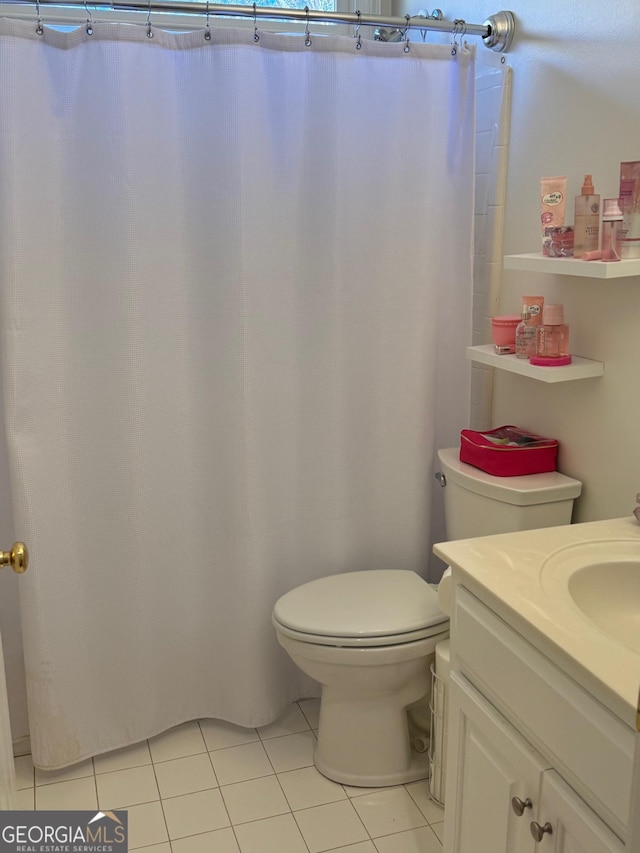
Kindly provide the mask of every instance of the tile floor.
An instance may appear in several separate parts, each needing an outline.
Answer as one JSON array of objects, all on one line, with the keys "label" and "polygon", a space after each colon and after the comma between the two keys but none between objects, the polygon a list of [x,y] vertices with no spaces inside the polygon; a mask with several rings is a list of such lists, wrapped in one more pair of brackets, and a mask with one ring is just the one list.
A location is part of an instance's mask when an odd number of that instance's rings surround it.
[{"label": "tile floor", "polygon": [[382,789],[355,788],[332,783],[316,771],[312,758],[318,709],[317,699],[292,704],[283,717],[272,725],[258,729],[246,729],[211,720],[187,723],[140,744],[92,759],[63,771],[45,772],[34,769],[30,755],[15,758],[20,809],[128,809],[129,849],[149,853],[320,853],[331,850],[346,853],[442,853],[443,809],[429,799],[426,781]]}]

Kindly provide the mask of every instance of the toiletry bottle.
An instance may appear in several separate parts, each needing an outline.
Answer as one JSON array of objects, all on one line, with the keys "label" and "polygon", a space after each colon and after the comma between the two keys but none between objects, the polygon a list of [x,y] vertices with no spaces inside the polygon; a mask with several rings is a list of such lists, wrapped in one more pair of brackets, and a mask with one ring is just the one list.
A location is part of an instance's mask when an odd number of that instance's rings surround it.
[{"label": "toiletry bottle", "polygon": [[543,309],[543,316],[542,325],[537,327],[536,350],[535,359],[561,359],[569,355],[569,328],[564,322],[564,316],[563,305],[559,304],[545,305]]},{"label": "toiletry bottle", "polygon": [[611,199],[604,199],[603,205],[601,257],[602,261],[621,261],[621,247],[623,223],[623,216],[620,203],[622,199],[616,198]]},{"label": "toiletry bottle", "polygon": [[531,315],[527,308],[523,307],[521,316],[521,320],[516,329],[516,356],[519,358],[529,358],[536,353],[536,326],[530,324]]},{"label": "toiletry bottle", "polygon": [[584,253],[595,251],[599,248],[599,228],[600,206],[600,196],[595,194],[591,175],[585,175],[582,187],[581,194],[575,197],[574,240],[574,257],[581,257]]}]

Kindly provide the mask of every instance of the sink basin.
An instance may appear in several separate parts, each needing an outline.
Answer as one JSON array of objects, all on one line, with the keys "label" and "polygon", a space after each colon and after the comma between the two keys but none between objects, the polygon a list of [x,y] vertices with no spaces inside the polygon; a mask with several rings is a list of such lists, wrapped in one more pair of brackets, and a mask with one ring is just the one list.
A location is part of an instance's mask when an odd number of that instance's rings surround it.
[{"label": "sink basin", "polygon": [[547,592],[569,600],[581,613],[603,632],[636,652],[640,653],[640,547],[636,540],[615,540],[569,546],[551,555],[542,566],[541,575],[542,584]]}]

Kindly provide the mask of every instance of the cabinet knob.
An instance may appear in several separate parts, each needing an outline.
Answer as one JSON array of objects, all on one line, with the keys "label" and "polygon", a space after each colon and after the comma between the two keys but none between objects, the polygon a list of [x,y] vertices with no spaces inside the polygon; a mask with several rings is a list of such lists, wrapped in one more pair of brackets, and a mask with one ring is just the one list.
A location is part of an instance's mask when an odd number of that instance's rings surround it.
[{"label": "cabinet knob", "polygon": [[532,802],[528,797],[524,800],[516,796],[514,796],[511,801],[511,805],[513,810],[517,816],[523,816],[525,809],[529,809],[532,808]]},{"label": "cabinet knob", "polygon": [[547,821],[542,827],[538,822],[534,821],[530,825],[531,834],[536,842],[539,842],[543,840],[545,834],[552,834],[552,828],[551,824]]}]

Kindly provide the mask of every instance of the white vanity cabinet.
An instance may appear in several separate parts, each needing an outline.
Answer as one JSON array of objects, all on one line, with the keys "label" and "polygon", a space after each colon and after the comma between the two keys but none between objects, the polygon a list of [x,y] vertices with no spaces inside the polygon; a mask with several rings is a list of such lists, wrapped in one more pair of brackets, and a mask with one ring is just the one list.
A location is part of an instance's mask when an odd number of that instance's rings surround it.
[{"label": "white vanity cabinet", "polygon": [[449,690],[449,730],[444,853],[623,853],[628,815],[634,733],[514,629],[456,581],[451,636],[451,678]]}]

